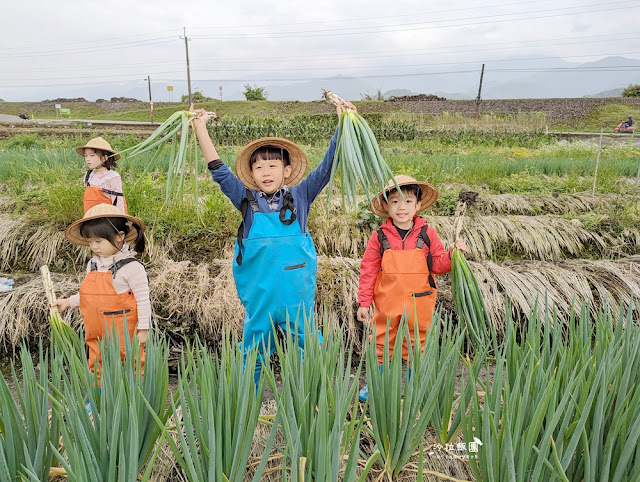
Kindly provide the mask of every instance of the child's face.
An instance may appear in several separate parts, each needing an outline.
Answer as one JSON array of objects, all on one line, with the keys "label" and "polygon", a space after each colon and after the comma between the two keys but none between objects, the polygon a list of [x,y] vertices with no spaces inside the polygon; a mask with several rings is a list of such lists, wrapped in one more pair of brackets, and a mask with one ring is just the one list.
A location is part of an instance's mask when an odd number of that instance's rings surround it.
[{"label": "child's face", "polygon": [[420,207],[420,203],[414,193],[408,192],[403,192],[405,201],[404,202],[399,191],[396,191],[389,195],[387,204],[389,216],[391,217],[396,226],[402,229],[408,229],[411,227],[413,218],[417,211]]},{"label": "child's face", "polygon": [[91,148],[84,148],[84,156],[86,164],[89,169],[96,169],[102,166],[107,159],[107,155],[101,155],[95,150]]},{"label": "child's face", "polygon": [[95,255],[101,257],[108,257],[112,256],[117,253],[121,249],[124,242],[124,238],[125,236],[123,232],[120,232],[117,236],[116,243],[119,247],[113,245],[108,239],[104,238],[92,237],[87,239],[90,248]]},{"label": "child's face", "polygon": [[292,169],[290,165],[285,167],[283,161],[277,159],[267,160],[260,157],[254,162],[252,169],[252,176],[259,189],[267,194],[270,194],[275,192],[282,187],[286,178],[290,176]]}]

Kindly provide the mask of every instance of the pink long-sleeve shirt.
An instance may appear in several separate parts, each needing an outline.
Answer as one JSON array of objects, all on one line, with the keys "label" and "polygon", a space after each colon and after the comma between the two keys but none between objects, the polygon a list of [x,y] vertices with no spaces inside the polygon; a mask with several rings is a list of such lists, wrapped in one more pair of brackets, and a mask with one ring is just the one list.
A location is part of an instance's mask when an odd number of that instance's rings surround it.
[{"label": "pink long-sleeve shirt", "polygon": [[[106,190],[123,193],[123,187],[121,177],[116,171],[108,170],[102,174],[97,174],[93,169],[89,175],[88,182],[91,187],[99,187]],[[124,196],[115,196],[107,193],[103,193],[113,202],[117,198],[116,206],[124,212],[125,211]]]}]

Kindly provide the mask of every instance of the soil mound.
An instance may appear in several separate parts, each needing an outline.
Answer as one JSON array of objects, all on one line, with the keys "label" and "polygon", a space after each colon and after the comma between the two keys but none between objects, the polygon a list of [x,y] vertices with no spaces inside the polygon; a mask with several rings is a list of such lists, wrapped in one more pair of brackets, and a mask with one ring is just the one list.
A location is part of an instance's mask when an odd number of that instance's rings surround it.
[{"label": "soil mound", "polygon": [[446,101],[446,98],[437,96],[432,94],[419,94],[417,95],[397,96],[392,96],[385,100],[385,102],[391,102],[412,101]]}]

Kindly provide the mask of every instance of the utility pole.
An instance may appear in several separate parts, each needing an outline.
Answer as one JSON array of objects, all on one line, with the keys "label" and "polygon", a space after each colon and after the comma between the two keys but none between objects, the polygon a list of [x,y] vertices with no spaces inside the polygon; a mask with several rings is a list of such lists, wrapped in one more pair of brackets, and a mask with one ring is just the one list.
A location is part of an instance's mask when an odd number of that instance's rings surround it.
[{"label": "utility pole", "polygon": [[151,92],[150,80],[150,76],[148,75],[146,80],[148,81],[149,98],[150,106],[150,123],[153,123],[153,104]]},{"label": "utility pole", "polygon": [[485,64],[482,64],[482,67],[480,79],[478,94],[475,100],[476,105],[476,109],[475,118],[477,121],[479,114],[479,109],[481,101],[481,93],[483,78]]},{"label": "utility pole", "polygon": [[180,37],[180,38],[184,38],[185,42],[186,60],[187,70],[188,92],[188,100],[189,106],[192,102],[192,93],[191,89],[190,70],[189,63],[188,42],[188,38],[186,35],[186,27],[183,27],[183,29],[184,37]]}]

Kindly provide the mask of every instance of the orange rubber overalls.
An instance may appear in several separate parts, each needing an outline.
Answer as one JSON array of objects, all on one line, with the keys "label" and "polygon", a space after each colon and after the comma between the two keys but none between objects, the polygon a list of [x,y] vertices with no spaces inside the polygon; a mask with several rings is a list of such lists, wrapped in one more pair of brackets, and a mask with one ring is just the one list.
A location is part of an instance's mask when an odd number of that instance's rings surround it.
[{"label": "orange rubber overalls", "polygon": [[[88,363],[90,370],[94,373],[96,361],[101,365],[99,346],[99,341],[105,334],[105,328],[111,329],[114,324],[119,336],[121,358],[125,360],[124,319],[126,315],[127,328],[129,337],[132,341],[138,320],[136,299],[131,291],[118,294],[113,287],[112,279],[121,267],[131,262],[139,262],[131,257],[117,262],[107,271],[98,273],[96,263],[92,263],[91,270],[84,279],[80,288],[80,309],[84,324],[85,332],[85,340],[89,350]],[[140,347],[142,372],[144,372],[144,346]]]},{"label": "orange rubber overalls", "polygon": [[[119,195],[123,198],[124,208],[124,213],[127,214],[127,205],[123,193],[104,189],[100,187],[91,186],[89,183],[89,176],[92,171],[90,169],[86,174],[84,179],[85,189],[83,197],[83,204],[85,213],[93,207],[99,204],[111,204],[115,206]],[[115,200],[112,201],[106,194],[115,196]]]},{"label": "orange rubber overalls", "polygon": [[[427,332],[431,325],[437,292],[437,287],[432,272],[432,257],[430,249],[430,240],[426,232],[428,227],[424,225],[419,235],[416,248],[407,250],[390,249],[390,244],[382,229],[378,229],[378,239],[380,243],[381,261],[381,269],[375,283],[373,300],[374,304],[373,318],[376,325],[376,340],[378,359],[382,363],[385,335],[389,316],[391,318],[389,328],[389,353],[391,357],[402,314],[406,312],[408,316],[408,325],[412,346],[415,342],[414,337],[414,317],[417,317],[421,347],[424,347]],[[403,360],[409,358],[406,338],[403,342]],[[426,261],[422,248],[425,243],[429,249]]]}]

